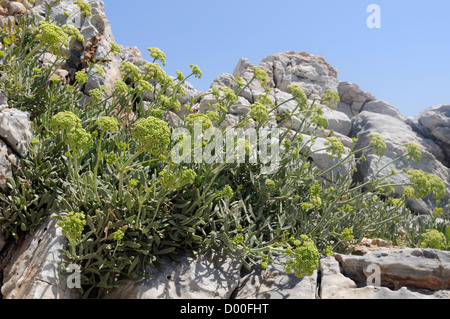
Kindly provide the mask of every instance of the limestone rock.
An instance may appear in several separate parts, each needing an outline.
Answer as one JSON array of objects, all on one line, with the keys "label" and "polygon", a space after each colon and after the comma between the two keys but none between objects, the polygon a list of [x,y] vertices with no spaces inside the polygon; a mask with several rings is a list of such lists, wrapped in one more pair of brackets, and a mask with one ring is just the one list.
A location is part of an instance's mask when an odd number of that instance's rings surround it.
[{"label": "limestone rock", "polygon": [[[235,298],[238,299],[316,299],[317,281],[317,271],[311,276],[306,276],[302,278],[298,278],[292,274],[286,274],[282,266],[271,263],[265,271],[260,267],[259,267],[241,279]],[[281,259],[278,261],[282,262],[285,260]]]},{"label": "limestone rock", "polygon": [[5,143],[0,139],[0,190],[6,191],[7,178],[13,176],[13,172],[15,167],[18,163],[18,159]]},{"label": "limestone rock", "polygon": [[376,100],[374,101],[370,101],[364,104],[363,110],[368,112],[377,113],[390,116],[404,122],[406,121],[406,117],[400,113],[398,109],[386,102],[381,100]]},{"label": "limestone rock", "polygon": [[338,87],[337,70],[330,65],[322,56],[315,56],[305,52],[300,52],[288,51],[290,52],[279,53],[271,55],[263,59],[259,66],[267,72],[269,76],[269,85],[279,89],[285,92],[290,93],[288,86],[292,84],[302,87],[309,98],[319,97],[324,93],[327,88],[337,92]]},{"label": "limestone rock", "polygon": [[60,228],[56,225],[57,221],[50,217],[45,223],[38,228],[34,235],[29,236],[13,254],[13,256],[4,270],[3,286],[0,288],[4,299],[72,299],[77,298],[75,292],[67,287],[66,279],[61,273],[60,265],[61,257],[59,250],[64,249],[66,239],[61,233]]},{"label": "limestone rock", "polygon": [[22,157],[26,157],[28,153],[28,145],[32,138],[32,131],[29,119],[29,115],[27,113],[20,111],[16,109],[5,109],[0,112],[0,138],[18,155]]},{"label": "limestone rock", "polygon": [[341,102],[345,103],[346,105],[350,106],[351,111],[354,116],[361,112],[363,107],[366,102],[374,101],[377,99],[373,95],[368,92],[361,90],[358,85],[347,82],[340,82],[338,88],[338,92],[340,96]]},{"label": "limestone rock", "polygon": [[[436,290],[424,289],[413,286],[430,272],[427,268],[418,268],[416,272],[408,272],[411,270],[410,263],[414,263],[418,266],[430,267],[435,270],[435,266],[439,263],[448,269],[448,256],[445,257],[445,261],[439,260],[431,266],[427,261],[428,255],[416,253],[409,255],[405,252],[402,256],[402,251],[388,253],[376,253],[362,257],[336,255],[336,257],[329,257],[321,260],[320,265],[321,283],[319,295],[321,299],[450,299],[450,290],[441,286]],[[366,272],[368,266],[372,263],[380,265],[382,270],[382,287],[377,287],[367,284],[367,278],[370,274]],[[360,262],[359,265],[354,267],[354,271],[357,275],[357,281],[352,280],[351,276],[342,269],[340,263],[343,258],[347,260],[355,260],[353,258],[366,259],[367,263]],[[395,278],[407,278],[407,282],[396,281],[396,291],[384,285],[387,281],[383,278],[390,278],[388,271],[391,271],[399,276]],[[389,264],[389,259],[391,263],[391,268],[383,268],[383,265]],[[441,278],[449,278],[447,274],[443,272]],[[346,263],[343,267],[350,268]]]},{"label": "limestone rock", "polygon": [[181,262],[174,261],[167,258],[163,258],[163,264],[164,272],[148,267],[147,272],[152,277],[139,283],[129,283],[121,287],[108,291],[103,298],[107,299],[213,299],[225,299],[229,298],[238,285],[240,277],[241,264],[235,261],[227,260],[221,265],[217,267],[211,262],[201,257],[198,259],[194,258],[187,254],[183,254],[179,256]]},{"label": "limestone rock", "polygon": [[[410,182],[407,174],[403,173],[403,169],[419,169],[436,175],[442,179],[447,186],[447,194],[443,201],[443,204],[448,203],[450,198],[450,170],[440,161],[444,156],[438,146],[431,140],[425,138],[412,130],[410,126],[403,122],[390,116],[364,111],[353,119],[353,131],[358,141],[356,149],[360,149],[369,145],[371,141],[370,133],[378,133],[383,137],[386,143],[387,149],[384,157],[380,158],[372,151],[365,154],[367,161],[358,163],[359,179],[366,181],[377,173],[378,169],[383,167],[396,158],[404,154],[405,143],[413,143],[419,146],[422,152],[422,159],[420,163],[415,166],[415,162],[409,162],[405,160],[398,161],[381,171],[379,177],[388,176],[394,168],[399,174],[388,179],[393,184],[402,184]],[[436,206],[436,201],[430,196],[420,201],[414,200],[411,204],[418,213],[426,213],[426,209],[433,210]],[[396,194],[403,194],[403,187],[395,187]]]},{"label": "limestone rock", "polygon": [[441,290],[450,289],[450,252],[428,249],[406,249],[392,250],[388,252],[375,252],[364,256],[344,255],[336,254],[336,258],[345,275],[351,278],[358,283],[363,284],[367,282],[368,273],[365,271],[370,265],[378,265],[381,270],[381,286],[396,290],[405,287],[410,287],[418,289],[426,289],[434,291]]}]

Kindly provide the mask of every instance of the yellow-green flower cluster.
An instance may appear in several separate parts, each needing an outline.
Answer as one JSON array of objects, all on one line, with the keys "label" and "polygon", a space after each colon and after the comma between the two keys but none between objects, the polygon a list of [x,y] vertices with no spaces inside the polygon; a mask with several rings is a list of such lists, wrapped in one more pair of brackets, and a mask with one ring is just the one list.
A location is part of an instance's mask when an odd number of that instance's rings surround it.
[{"label": "yellow-green flower cluster", "polygon": [[102,91],[101,90],[96,88],[89,91],[89,95],[93,102],[99,102],[101,99],[103,95]]},{"label": "yellow-green flower cluster", "polygon": [[138,140],[142,146],[145,151],[150,152],[155,156],[158,156],[167,150],[171,140],[171,132],[169,126],[166,122],[151,116],[147,118],[137,121],[134,126],[132,132],[132,137]]},{"label": "yellow-green flower cluster", "polygon": [[162,51],[158,48],[148,48],[147,50],[149,51],[151,56],[156,60],[154,61],[158,60],[161,61],[164,67],[166,64],[166,56],[163,51]]},{"label": "yellow-green flower cluster", "polygon": [[353,230],[349,228],[345,228],[341,234],[340,237],[345,241],[350,241],[354,239]]},{"label": "yellow-green flower cluster", "polygon": [[202,73],[200,67],[197,65],[191,64],[190,67],[192,71],[192,73],[195,77],[200,79],[202,77]]},{"label": "yellow-green flower cluster", "polygon": [[327,151],[331,153],[333,155],[338,157],[340,160],[345,153],[345,148],[342,142],[336,137],[329,137],[325,143],[325,146],[328,146]]},{"label": "yellow-green flower cluster", "polygon": [[69,111],[65,111],[67,112],[61,112],[55,115],[52,119],[50,125],[51,128],[55,130],[69,130],[79,126],[81,122],[81,121],[78,116],[73,113]]},{"label": "yellow-green flower cluster", "polygon": [[123,94],[127,94],[129,92],[129,88],[127,84],[123,81],[119,80],[114,83],[116,93],[117,92]]},{"label": "yellow-green flower cluster", "polygon": [[156,63],[146,63],[143,68],[146,72],[146,79],[153,79],[158,81],[162,81],[165,80],[166,76],[167,76],[164,70]]},{"label": "yellow-green flower cluster", "polygon": [[59,52],[61,47],[65,46],[65,47],[69,46],[68,36],[60,27],[54,24],[44,21],[40,21],[37,30],[36,29],[37,34],[35,38],[37,40],[44,46],[48,48],[50,51],[54,51]]},{"label": "yellow-green flower cluster", "polygon": [[225,87],[225,88],[222,89],[223,93],[224,91],[225,99],[228,101],[232,104],[236,104],[238,100],[238,96],[237,98],[235,91],[233,89]]},{"label": "yellow-green flower cluster", "polygon": [[92,139],[92,135],[80,126],[77,127],[72,129],[68,134],[66,139],[66,143],[70,146],[71,149],[77,153],[80,153],[86,150],[91,146],[93,142]]},{"label": "yellow-green flower cluster", "polygon": [[435,199],[441,199],[445,197],[446,190],[446,186],[444,182],[437,176],[433,174],[426,173],[420,170],[409,170],[408,172],[409,178],[412,184],[410,188],[405,188],[405,196],[408,191],[408,195],[412,193],[411,189],[414,190],[412,196],[407,196],[408,197],[414,197],[418,199],[426,197],[431,193],[432,193]]},{"label": "yellow-green flower cluster", "polygon": [[112,117],[100,117],[95,123],[100,129],[101,131],[106,132],[114,132],[118,130],[119,124],[117,119]]},{"label": "yellow-green flower cluster", "polygon": [[289,258],[286,264],[285,270],[288,274],[294,271],[296,277],[301,278],[305,276],[311,276],[318,267],[319,263],[320,255],[318,250],[313,241],[306,235],[301,235],[300,240],[290,239],[294,246],[293,248],[289,247],[286,251],[286,253]]},{"label": "yellow-green flower cluster", "polygon": [[147,81],[143,79],[139,79],[137,82],[136,92],[141,92],[148,91],[153,93],[154,91],[154,87]]},{"label": "yellow-green flower cluster", "polygon": [[206,114],[211,121],[218,121],[220,120],[220,116],[217,112],[213,111],[207,111]]},{"label": "yellow-green flower cluster", "polygon": [[322,96],[322,103],[327,104],[325,105],[334,103],[338,104],[340,101],[340,97],[338,93],[333,91],[327,88],[326,93],[325,92]]},{"label": "yellow-green flower cluster", "polygon": [[66,34],[73,39],[77,41],[84,42],[84,37],[79,30],[75,26],[66,24],[66,25],[63,26],[63,29]]},{"label": "yellow-green flower cluster", "polygon": [[193,128],[196,122],[202,125],[202,130],[205,131],[210,128],[214,126],[211,120],[207,115],[198,113],[196,114],[190,114],[186,117],[185,122],[186,127],[191,128]]},{"label": "yellow-green flower cluster", "polygon": [[195,171],[186,167],[184,167],[175,173],[167,169],[163,169],[159,174],[160,180],[164,189],[169,190],[174,190],[185,186],[193,183],[197,175]]},{"label": "yellow-green flower cluster", "polygon": [[446,238],[444,234],[437,230],[433,229],[428,229],[423,235],[422,233],[423,241],[421,244],[422,249],[423,248],[428,248],[440,250],[444,250],[448,247],[448,243]]},{"label": "yellow-green flower cluster", "polygon": [[308,102],[307,96],[302,88],[296,85],[289,85],[288,88],[296,101],[302,106],[306,106]]},{"label": "yellow-green flower cluster", "polygon": [[232,186],[226,185],[220,193],[223,196],[227,199],[232,199],[234,195],[233,189],[230,187]]},{"label": "yellow-green flower cluster", "polygon": [[328,128],[329,124],[329,120],[324,117],[320,115],[317,115],[312,118],[312,123],[314,123],[318,128],[322,128],[324,129]]},{"label": "yellow-green flower cluster", "polygon": [[88,18],[89,17],[92,15],[92,10],[91,6],[87,1],[83,0],[75,0],[74,3],[76,5],[80,8],[80,12],[85,14]]},{"label": "yellow-green flower cluster", "polygon": [[78,71],[77,73],[76,71],[75,77],[76,81],[81,85],[84,85],[88,80],[88,75],[83,71]]},{"label": "yellow-green flower cluster", "polygon": [[256,102],[250,106],[251,108],[250,114],[251,118],[262,125],[263,124],[269,119],[269,111],[266,105],[258,101]]},{"label": "yellow-green flower cluster", "polygon": [[407,159],[408,161],[415,160],[416,164],[416,165],[420,163],[422,156],[422,154],[418,145],[412,143],[408,143],[403,145],[407,148],[403,151],[407,154]]},{"label": "yellow-green flower cluster", "polygon": [[128,62],[123,62],[120,68],[120,69],[123,73],[123,78],[125,79],[129,78],[134,82],[136,82],[141,79],[142,76],[139,67],[138,67],[132,63]]},{"label": "yellow-green flower cluster", "polygon": [[256,80],[260,81],[261,85],[266,88],[268,80],[268,76],[266,72],[260,68],[258,67],[254,67],[254,75]]},{"label": "yellow-green flower cluster", "polygon": [[116,163],[118,160],[117,155],[115,153],[111,153],[106,155],[105,154],[105,159],[107,163],[111,165]]},{"label": "yellow-green flower cluster", "polygon": [[372,133],[368,136],[372,138],[371,139],[370,145],[375,149],[375,154],[380,157],[383,157],[387,149],[387,147],[385,141],[381,135],[374,133]]},{"label": "yellow-green flower cluster", "polygon": [[110,49],[111,53],[112,53],[116,56],[121,53],[121,50],[119,45],[115,42],[110,42]]},{"label": "yellow-green flower cluster", "polygon": [[272,190],[275,189],[276,185],[274,181],[271,179],[266,179],[265,184],[265,185],[267,188]]},{"label": "yellow-green flower cluster", "polygon": [[81,236],[83,231],[86,224],[85,215],[82,213],[74,213],[73,211],[68,213],[68,216],[63,216],[57,225],[62,228],[62,232],[64,236],[65,236],[72,242]]}]

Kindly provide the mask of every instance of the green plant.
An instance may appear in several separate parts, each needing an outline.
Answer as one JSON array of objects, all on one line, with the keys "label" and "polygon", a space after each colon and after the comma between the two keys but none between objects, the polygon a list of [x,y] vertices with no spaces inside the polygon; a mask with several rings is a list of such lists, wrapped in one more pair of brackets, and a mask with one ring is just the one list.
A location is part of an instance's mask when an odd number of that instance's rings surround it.
[{"label": "green plant", "polygon": [[[226,256],[240,259],[246,267],[279,263],[278,256],[285,256],[284,269],[300,277],[311,274],[317,268],[319,256],[348,251],[350,245],[367,236],[403,241],[414,246],[434,242],[430,236],[418,238],[427,229],[439,229],[447,225],[437,221],[437,214],[429,223],[413,220],[405,204],[408,196],[423,197],[431,193],[438,198],[443,198],[445,186],[436,176],[410,170],[411,184],[391,185],[387,180],[397,172],[379,178],[386,166],[379,169],[371,180],[358,184],[352,179],[357,161],[364,161],[366,152],[374,152],[381,157],[387,150],[382,136],[372,135],[372,143],[364,148],[347,150],[337,137],[327,137],[324,149],[312,151],[311,146],[329,125],[319,104],[335,105],[340,97],[329,89],[320,99],[309,101],[301,87],[289,86],[293,98],[276,106],[269,95],[261,95],[233,128],[224,126],[229,110],[236,105],[239,95],[256,80],[268,91],[267,73],[255,67],[255,76],[248,81],[238,78],[236,87],[220,89],[216,87],[186,104],[179,123],[184,132],[175,139],[166,119],[170,111],[182,112],[178,96],[186,94],[182,85],[191,77],[202,77],[199,66],[191,65],[191,74],[187,76],[178,71],[176,78],[169,77],[157,62],[166,63],[166,55],[158,48],[148,48],[154,62],[137,65],[126,62],[120,67],[124,77],[108,90],[90,90],[90,102],[81,107],[82,90],[91,69],[104,70],[98,63],[89,63],[88,70],[77,70],[74,83],[55,77],[55,69],[69,57],[57,55],[54,65],[43,65],[40,58],[45,52],[45,44],[52,49],[67,47],[66,37],[80,39],[75,30],[48,20],[43,25],[24,15],[18,25],[0,33],[2,39],[14,39],[4,49],[5,54],[0,67],[0,86],[15,107],[30,112],[36,138],[30,146],[30,157],[21,161],[14,178],[9,180],[7,193],[0,195],[2,212],[0,222],[7,235],[19,238],[21,233],[30,233],[53,213],[68,240],[62,263],[80,265],[83,296],[98,297],[104,289],[115,287],[129,280],[138,281],[147,277],[147,266],[160,267],[159,257],[166,254],[176,258],[178,253],[185,250],[213,258]],[[267,171],[256,145],[244,136],[232,141],[230,156],[244,161],[195,161],[177,162],[173,150],[181,143],[194,151],[184,159],[190,159],[198,150],[207,153],[215,137],[210,131],[216,127],[223,135],[252,123],[258,129],[265,128],[270,121],[279,131],[278,137],[273,129],[266,138],[277,138],[277,145],[267,145],[268,153],[279,150],[279,160],[273,170]],[[314,153],[326,150],[337,163],[324,172],[308,161]],[[190,112],[203,95],[212,95],[217,101],[202,114]],[[407,144],[403,155],[396,159],[417,160],[421,154],[414,145]],[[393,186],[405,186],[405,196],[392,198]],[[298,104],[294,110],[281,112],[281,107],[292,100]],[[199,144],[188,135],[199,131],[204,139]],[[84,1],[77,1],[83,13],[89,15],[89,8]],[[150,92],[153,98],[144,109],[143,101]],[[296,131],[291,131],[294,116],[300,123]],[[120,50],[113,42],[110,55]],[[256,138],[262,138],[262,131],[256,130]],[[255,154],[256,162],[249,161]]]}]

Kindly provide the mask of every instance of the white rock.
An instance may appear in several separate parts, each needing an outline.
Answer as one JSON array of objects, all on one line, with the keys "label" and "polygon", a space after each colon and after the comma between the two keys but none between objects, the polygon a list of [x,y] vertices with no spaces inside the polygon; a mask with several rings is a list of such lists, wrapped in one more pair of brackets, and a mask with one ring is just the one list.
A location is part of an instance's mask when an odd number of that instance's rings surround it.
[{"label": "white rock", "polygon": [[32,131],[29,119],[29,115],[27,113],[20,111],[16,109],[7,109],[0,112],[0,138],[17,154],[22,157],[26,157],[28,153],[28,146],[32,138]]}]

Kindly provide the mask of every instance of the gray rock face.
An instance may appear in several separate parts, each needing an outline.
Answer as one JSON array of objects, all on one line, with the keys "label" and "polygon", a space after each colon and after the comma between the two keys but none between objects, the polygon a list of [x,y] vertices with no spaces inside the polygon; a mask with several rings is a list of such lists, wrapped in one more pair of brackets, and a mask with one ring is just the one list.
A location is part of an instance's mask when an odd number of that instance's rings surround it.
[{"label": "gray rock face", "polygon": [[[306,276],[302,278],[298,278],[291,274],[286,274],[282,266],[275,264],[270,264],[266,270],[259,267],[241,279],[235,297],[237,299],[316,299],[317,281],[317,271],[310,277]],[[282,263],[284,260],[280,260]]]},{"label": "gray rock face", "polygon": [[61,273],[60,265],[61,257],[59,251],[64,248],[66,240],[57,226],[55,219],[49,218],[43,225],[39,227],[34,235],[27,238],[18,249],[13,254],[13,256],[4,270],[3,286],[0,288],[4,299],[72,299],[77,297],[72,289],[68,289],[66,279]]},{"label": "gray rock face", "polygon": [[137,284],[133,283],[129,283],[122,287],[107,292],[104,297],[106,299],[213,299],[225,299],[229,298],[238,285],[240,277],[241,264],[231,260],[227,260],[218,268],[212,263],[202,258],[196,259],[186,254],[179,256],[181,262],[173,261],[169,259],[163,259],[164,272],[151,268],[148,269],[148,273],[152,277]]},{"label": "gray rock face", "polygon": [[[443,252],[427,250],[401,249],[382,253],[377,252],[364,256],[348,256],[338,255],[320,260],[321,283],[319,295],[321,299],[450,299],[450,292],[448,282],[449,257],[448,252]],[[369,265],[378,265],[381,270],[381,287],[376,287],[371,284],[367,284],[370,274],[368,270]]]},{"label": "gray rock face", "polygon": [[[387,148],[385,155],[381,160],[372,150],[365,154],[367,161],[358,164],[358,168],[361,178],[365,181],[376,175],[379,170],[399,156],[404,155],[405,143],[413,143],[419,146],[422,151],[422,161],[417,165],[413,162],[409,162],[405,160],[398,161],[387,167],[379,173],[379,177],[389,175],[392,168],[397,171],[399,175],[390,177],[389,180],[392,184],[400,184],[409,183],[409,177],[401,171],[404,169],[419,169],[425,172],[434,174],[441,178],[447,186],[447,195],[443,201],[444,204],[449,202],[450,196],[450,171],[438,158],[442,159],[444,156],[439,148],[432,140],[423,138],[421,135],[413,131],[410,126],[403,122],[390,116],[374,113],[364,111],[353,119],[353,131],[358,140],[356,149],[360,149],[369,145],[371,141],[370,133],[379,133],[385,140]],[[419,202],[424,209],[433,210],[436,205],[435,200],[431,196]],[[395,187],[397,194],[403,194],[403,187]],[[416,202],[414,207],[418,207]],[[419,211],[419,213],[424,213],[424,211]]]},{"label": "gray rock face", "polygon": [[0,138],[18,155],[22,157],[26,157],[28,153],[28,146],[32,138],[32,131],[31,126],[29,120],[29,116],[27,113],[14,109],[5,109],[0,112]]},{"label": "gray rock face", "polygon": [[340,82],[338,88],[338,92],[340,96],[341,102],[349,106],[353,116],[356,116],[362,109],[365,103],[368,102],[375,101],[376,99],[373,95],[368,92],[361,90],[358,85],[347,82]]}]

